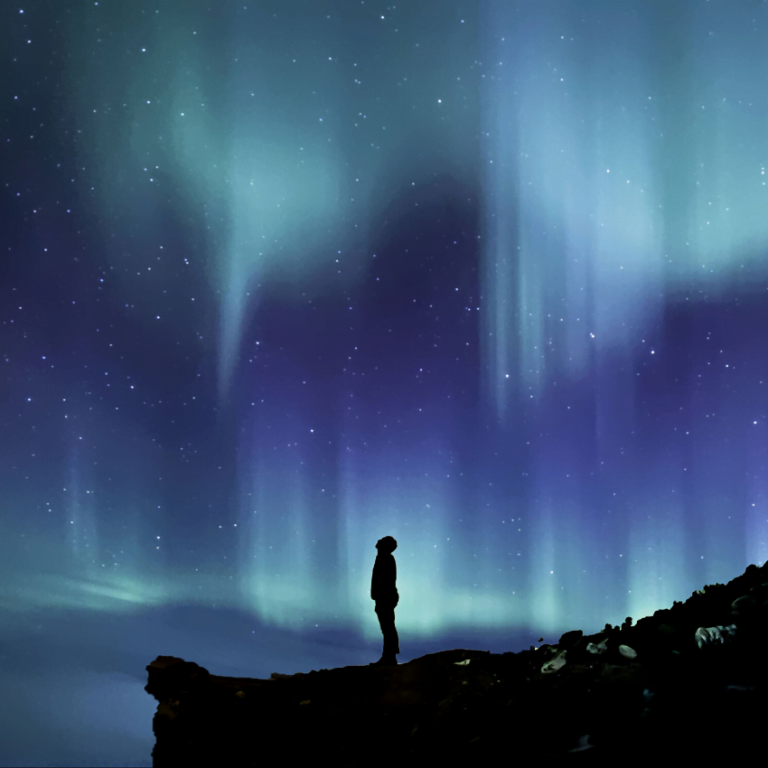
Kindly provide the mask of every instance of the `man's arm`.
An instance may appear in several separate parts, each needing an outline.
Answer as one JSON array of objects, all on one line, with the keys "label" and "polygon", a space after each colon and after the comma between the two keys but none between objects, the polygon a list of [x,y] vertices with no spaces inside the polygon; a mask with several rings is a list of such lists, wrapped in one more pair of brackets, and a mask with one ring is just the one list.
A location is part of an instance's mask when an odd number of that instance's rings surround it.
[{"label": "man's arm", "polygon": [[376,563],[374,563],[374,566],[372,574],[371,582],[370,595],[372,600],[375,600],[374,593],[374,584],[376,576]]}]

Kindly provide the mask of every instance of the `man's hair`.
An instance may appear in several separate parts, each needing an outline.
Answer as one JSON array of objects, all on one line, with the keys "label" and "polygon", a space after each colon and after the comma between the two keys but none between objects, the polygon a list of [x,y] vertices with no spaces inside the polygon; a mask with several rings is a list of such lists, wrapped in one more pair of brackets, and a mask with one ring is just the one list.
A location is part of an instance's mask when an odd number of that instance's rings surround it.
[{"label": "man's hair", "polygon": [[391,536],[386,536],[377,542],[376,547],[383,550],[387,551],[391,553],[396,549],[398,545],[396,540]]}]

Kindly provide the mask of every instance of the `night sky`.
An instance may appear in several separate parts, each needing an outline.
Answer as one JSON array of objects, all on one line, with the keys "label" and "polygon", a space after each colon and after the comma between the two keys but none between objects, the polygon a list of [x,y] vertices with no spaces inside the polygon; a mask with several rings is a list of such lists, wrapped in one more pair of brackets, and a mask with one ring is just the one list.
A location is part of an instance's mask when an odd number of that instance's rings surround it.
[{"label": "night sky", "polygon": [[381,653],[381,635],[369,592],[377,539],[397,538],[399,662],[451,646],[514,652],[577,627],[589,631],[649,615],[709,583],[726,582],[768,556],[768,7],[764,0],[402,0],[394,6],[379,0],[34,0],[0,4],[0,474],[0,764],[150,765],[154,700],[144,692],[145,666],[160,653],[195,660],[213,673],[258,677],[374,661]]}]

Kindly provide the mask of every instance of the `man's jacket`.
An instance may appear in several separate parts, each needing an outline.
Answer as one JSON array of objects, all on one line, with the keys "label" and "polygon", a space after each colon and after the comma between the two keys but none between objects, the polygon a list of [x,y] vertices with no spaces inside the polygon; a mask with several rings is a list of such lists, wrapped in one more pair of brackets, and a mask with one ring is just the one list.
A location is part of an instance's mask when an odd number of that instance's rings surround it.
[{"label": "man's jacket", "polygon": [[371,599],[385,603],[392,603],[396,606],[399,601],[399,596],[396,586],[396,582],[397,574],[395,557],[390,553],[379,553],[376,558],[373,569],[371,584]]}]

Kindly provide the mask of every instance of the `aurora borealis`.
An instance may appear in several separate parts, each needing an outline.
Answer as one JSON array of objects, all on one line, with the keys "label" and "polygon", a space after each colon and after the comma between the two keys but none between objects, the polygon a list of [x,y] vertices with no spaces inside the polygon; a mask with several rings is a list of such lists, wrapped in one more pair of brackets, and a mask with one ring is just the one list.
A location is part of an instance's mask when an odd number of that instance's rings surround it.
[{"label": "aurora borealis", "polygon": [[[134,732],[152,741],[142,669],[157,654],[185,655],[205,666],[230,663],[236,674],[265,677],[279,668],[269,644],[280,643],[282,673],[374,660],[382,639],[368,593],[377,539],[396,537],[401,661],[472,635],[477,648],[515,651],[539,638],[649,615],[709,583],[726,582],[768,554],[768,91],[768,3],[756,0],[372,1],[35,0],[0,6],[2,223],[0,266],[1,596],[6,631],[2,669],[16,670],[18,647],[45,648],[46,621],[65,622],[74,648],[82,615],[92,644],[112,648],[118,622],[133,633],[119,662],[143,708]],[[181,609],[205,619],[208,634],[155,644],[156,616],[173,635]],[[20,742],[0,763],[13,765],[33,748]],[[23,690],[26,677],[6,677],[6,691]]]}]

